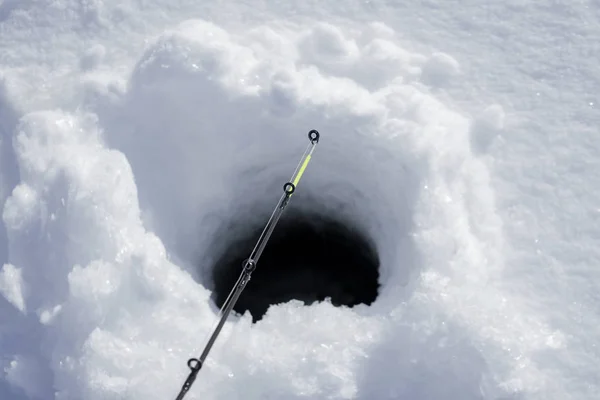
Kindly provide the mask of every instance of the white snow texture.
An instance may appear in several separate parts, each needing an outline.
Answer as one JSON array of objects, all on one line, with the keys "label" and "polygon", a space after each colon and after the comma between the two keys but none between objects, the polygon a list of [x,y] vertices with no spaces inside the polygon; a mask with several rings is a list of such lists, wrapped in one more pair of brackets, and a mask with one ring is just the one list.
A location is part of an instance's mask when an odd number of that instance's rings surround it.
[{"label": "white snow texture", "polygon": [[593,1],[547,2],[520,1],[366,2],[265,1],[253,3],[150,0],[44,1],[0,1],[0,309],[1,399],[174,399],[188,373],[187,358],[198,356],[217,319],[208,273],[217,253],[231,238],[221,236],[224,226],[265,222],[307,143],[307,131],[318,128],[322,139],[290,205],[353,221],[375,242],[381,260],[379,297],[371,306],[335,307],[328,301],[306,306],[296,301],[272,306],[262,320],[253,325],[250,314],[231,316],[189,394],[188,399],[578,399],[597,399],[600,394],[600,270],[600,160],[598,100],[595,89],[599,87],[600,5]]}]

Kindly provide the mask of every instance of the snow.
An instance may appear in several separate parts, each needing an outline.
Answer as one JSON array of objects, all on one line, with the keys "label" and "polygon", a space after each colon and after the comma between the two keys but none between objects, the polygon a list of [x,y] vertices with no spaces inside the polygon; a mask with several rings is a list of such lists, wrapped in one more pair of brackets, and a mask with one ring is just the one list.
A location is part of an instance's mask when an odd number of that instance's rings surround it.
[{"label": "snow", "polygon": [[20,311],[24,313],[24,301],[23,290],[24,292],[21,270],[10,264],[5,264],[2,271],[2,275],[0,277],[0,293],[2,293],[5,299],[9,301],[12,305]]},{"label": "snow", "polygon": [[339,309],[326,302],[309,306],[294,302],[273,306],[258,324],[247,315],[230,318],[187,398],[484,399],[593,399],[600,391],[599,361],[598,230],[600,182],[597,131],[600,122],[594,90],[600,79],[596,71],[600,7],[589,1],[542,3],[423,2],[418,4],[281,2],[199,4],[190,1],[82,2],[66,0],[50,2],[0,2],[0,266],[0,346],[3,371],[0,398],[81,399],[174,399],[187,374],[186,359],[199,354],[216,320],[207,270],[228,241],[248,226],[264,223],[306,145],[306,132],[318,128],[322,139],[289,208],[311,208],[356,222],[374,240],[381,258],[381,294],[373,305]]}]

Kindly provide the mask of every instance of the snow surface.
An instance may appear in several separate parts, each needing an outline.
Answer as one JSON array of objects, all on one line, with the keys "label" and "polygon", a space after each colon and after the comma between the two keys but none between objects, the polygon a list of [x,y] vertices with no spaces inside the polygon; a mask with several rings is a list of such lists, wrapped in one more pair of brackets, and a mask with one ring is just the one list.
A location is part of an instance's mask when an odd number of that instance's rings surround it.
[{"label": "snow surface", "polygon": [[372,236],[381,257],[381,294],[371,307],[337,308],[326,302],[306,307],[297,302],[273,306],[262,321],[252,325],[250,315],[230,319],[187,398],[474,399],[595,399],[600,394],[600,318],[599,273],[600,171],[598,132],[600,9],[597,2],[456,1],[403,3],[365,2],[264,1],[255,3],[172,1],[5,1],[0,3],[0,196],[3,206],[0,234],[0,345],[4,375],[0,385],[1,399],[173,399],[187,375],[186,359],[199,354],[216,319],[206,270],[227,241],[247,225],[265,221],[306,144],[308,129],[318,129],[323,137],[290,207],[309,207],[353,220]]}]

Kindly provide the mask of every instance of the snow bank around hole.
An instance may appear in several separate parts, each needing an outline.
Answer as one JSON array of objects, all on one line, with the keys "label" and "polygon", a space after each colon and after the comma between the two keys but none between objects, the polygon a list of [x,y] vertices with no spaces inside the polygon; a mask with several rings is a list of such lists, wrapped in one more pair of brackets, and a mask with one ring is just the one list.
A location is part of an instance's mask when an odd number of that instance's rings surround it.
[{"label": "snow bank around hole", "polygon": [[[477,399],[498,398],[509,392],[560,393],[560,382],[535,363],[537,353],[561,346],[563,340],[497,282],[502,272],[502,234],[485,168],[471,153],[468,122],[439,102],[416,82],[425,58],[402,50],[393,42],[393,31],[371,26],[362,36],[325,23],[308,28],[263,26],[239,36],[204,21],[188,21],[159,37],[135,66],[126,91],[111,83],[90,82],[85,86],[88,112],[39,111],[21,119],[13,145],[22,180],[4,205],[3,220],[7,230],[10,266],[3,273],[3,284],[22,285],[23,291],[3,289],[2,293],[20,293],[26,317],[15,316],[9,323],[36,328],[24,340],[30,345],[24,350],[2,345],[7,381],[41,397],[96,399],[104,398],[159,399],[173,397],[187,374],[186,359],[199,353],[215,319],[204,280],[195,275],[195,262],[210,263],[217,228],[248,216],[258,222],[271,209],[305,145],[307,129],[318,128],[324,136],[293,203],[295,207],[313,206],[354,218],[371,234],[382,255],[382,295],[372,307],[336,308],[326,302],[306,308],[297,301],[273,307],[260,324],[252,325],[249,314],[228,322],[189,398],[275,397],[388,398],[408,397]],[[379,68],[372,80],[366,72],[370,64]],[[346,57],[320,57],[330,51]]]},{"label": "snow bank around hole", "polygon": [[[31,340],[42,340],[41,353],[35,353],[35,342],[30,343],[32,354],[16,355],[7,368],[7,379],[27,392],[42,393],[44,398],[56,389],[58,398],[99,398],[121,389],[125,381],[136,392],[137,385],[146,386],[162,372],[161,363],[167,363],[173,351],[169,346],[178,348],[176,339],[163,349],[153,349],[153,339],[145,340],[145,336],[157,328],[144,329],[146,322],[164,324],[162,331],[174,334],[181,329],[180,340],[198,334],[197,327],[202,328],[202,319],[191,328],[178,317],[193,318],[199,313],[208,314],[207,292],[200,289],[178,268],[167,262],[162,242],[142,228],[133,176],[128,163],[121,153],[108,149],[102,144],[95,119],[90,115],[75,115],[57,111],[31,113],[22,119],[14,144],[22,180],[5,203],[3,218],[8,234],[10,260],[20,271],[18,281],[26,285],[18,304],[28,311],[28,318],[37,318],[39,334],[31,333]],[[146,371],[141,383],[130,382],[141,371],[131,368],[137,363],[156,363],[155,376]],[[4,287],[15,274],[15,268],[5,264],[3,271],[3,294],[17,292]],[[34,371],[36,376],[54,377],[54,382],[44,379],[29,380],[23,378]],[[134,342],[146,350],[141,352],[117,348],[135,346]],[[111,351],[117,351],[122,355],[111,361]],[[28,325],[31,321],[24,319],[12,322]],[[155,388],[160,393],[165,397],[168,393]],[[186,356],[178,353],[177,359]],[[122,358],[126,354],[134,356]]]}]

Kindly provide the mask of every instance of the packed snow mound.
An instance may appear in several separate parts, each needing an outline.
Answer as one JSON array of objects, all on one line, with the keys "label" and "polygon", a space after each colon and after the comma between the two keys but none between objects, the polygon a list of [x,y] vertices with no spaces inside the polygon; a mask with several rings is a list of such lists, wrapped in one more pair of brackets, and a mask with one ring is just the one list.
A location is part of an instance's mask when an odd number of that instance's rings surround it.
[{"label": "packed snow mound", "polygon": [[[8,302],[3,306],[2,349],[7,381],[33,397],[65,399],[163,399],[175,396],[187,373],[186,360],[200,352],[216,319],[207,272],[219,251],[244,227],[265,221],[304,147],[308,129],[319,129],[322,140],[291,204],[298,209],[309,209],[352,220],[371,235],[381,258],[380,296],[371,306],[333,307],[328,301],[307,307],[298,301],[272,306],[262,321],[253,325],[249,314],[230,318],[188,398],[193,399],[247,398],[496,399],[515,393],[541,395],[561,390],[561,381],[537,363],[538,354],[563,346],[562,337],[500,283],[503,266],[503,235],[485,165],[472,154],[470,121],[448,108],[418,82],[425,65],[430,79],[441,84],[452,78],[460,66],[447,55],[435,60],[404,50],[394,42],[393,31],[374,24],[358,34],[330,24],[261,26],[239,35],[202,20],[188,20],[156,38],[133,67],[126,85],[102,74],[89,74],[78,87],[85,102],[79,110],[36,110],[23,115],[15,129],[3,134],[9,138],[20,178],[4,204],[2,217],[7,237],[7,260],[0,274],[0,290]],[[86,71],[101,62],[103,51],[98,45],[84,55]],[[229,226],[227,235],[215,236]]]}]

